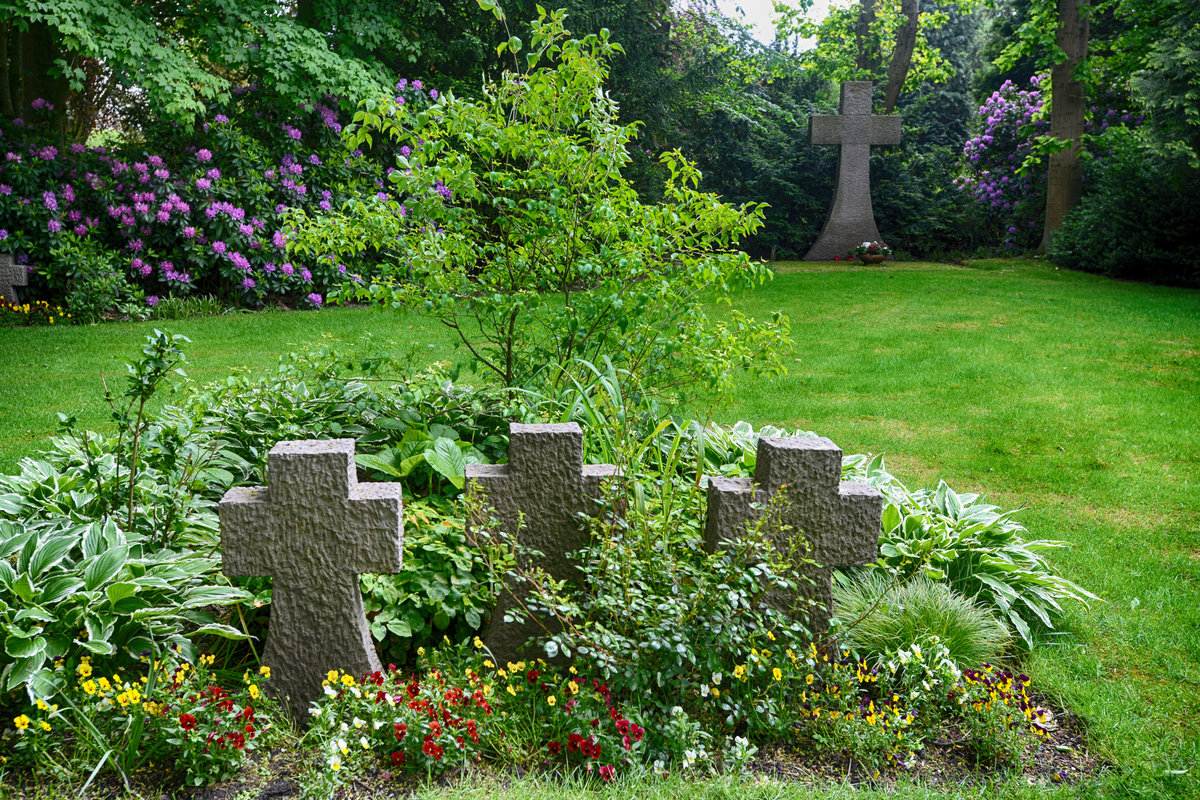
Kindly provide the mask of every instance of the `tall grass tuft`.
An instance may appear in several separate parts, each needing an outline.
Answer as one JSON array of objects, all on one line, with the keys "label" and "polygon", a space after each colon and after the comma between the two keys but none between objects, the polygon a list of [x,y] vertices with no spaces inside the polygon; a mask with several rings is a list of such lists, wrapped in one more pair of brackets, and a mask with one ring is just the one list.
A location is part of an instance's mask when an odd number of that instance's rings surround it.
[{"label": "tall grass tuft", "polygon": [[936,640],[947,648],[953,661],[960,666],[974,666],[999,658],[1012,640],[1007,628],[986,608],[959,594],[947,585],[918,576],[898,585],[886,572],[873,569],[835,582],[833,588],[835,612],[844,627],[841,632],[842,643],[873,664],[879,664],[887,654],[915,643],[930,647]]}]

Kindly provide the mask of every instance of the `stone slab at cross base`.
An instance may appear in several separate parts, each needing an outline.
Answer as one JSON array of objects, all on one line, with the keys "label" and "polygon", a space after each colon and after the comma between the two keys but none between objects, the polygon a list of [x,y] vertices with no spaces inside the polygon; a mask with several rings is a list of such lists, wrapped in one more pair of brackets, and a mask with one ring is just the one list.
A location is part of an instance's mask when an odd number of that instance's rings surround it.
[{"label": "stone slab at cross base", "polygon": [[[758,443],[755,479],[708,477],[706,547],[711,551],[720,547],[722,542],[739,536],[778,492],[786,491],[780,522],[791,530],[773,532],[774,545],[783,552],[792,536],[802,534],[808,548],[802,555],[819,563],[802,566],[802,573],[814,583],[802,588],[801,595],[814,601],[809,613],[809,629],[816,635],[827,630],[832,606],[831,580],[833,568],[867,564],[877,559],[883,502],[882,493],[867,484],[841,481],[842,452],[831,440],[821,437],[761,437]],[[778,601],[789,606],[794,597],[778,597]]]},{"label": "stone slab at cross base", "polygon": [[[467,487],[481,486],[487,506],[492,510],[501,530],[526,548],[539,551],[543,555],[535,562],[556,580],[578,580],[578,569],[567,555],[588,545],[590,534],[584,517],[597,514],[602,481],[618,474],[615,465],[583,465],[582,431],[578,424],[515,424],[510,425],[509,463],[502,465],[467,465],[466,474]],[[482,639],[499,664],[538,654],[525,647],[531,637],[545,633],[543,625],[556,632],[551,620],[538,620],[527,614],[524,624],[504,623],[505,612],[524,606],[526,587],[506,582]],[[473,526],[481,525],[481,518],[468,521]]]},{"label": "stone slab at cross base", "polygon": [[229,577],[272,576],[273,588],[268,634],[261,661],[271,668],[270,693],[287,703],[294,724],[305,726],[310,703],[322,696],[322,682],[330,669],[340,669],[359,677],[381,668],[364,614],[358,576],[363,573],[392,573],[400,571],[403,551],[402,487],[397,483],[357,484],[353,439],[279,442],[268,455],[268,487],[240,487],[229,490],[219,502],[223,571]]},{"label": "stone slab at cross base", "polygon": [[841,83],[840,115],[813,115],[810,119],[810,145],[840,145],[838,175],[830,214],[817,241],[805,255],[804,260],[831,260],[836,256],[845,257],[850,250],[866,241],[881,241],[874,215],[870,191],[870,146],[875,145],[897,145],[901,138],[901,118],[895,115],[875,116],[871,114],[872,81],[856,81]]},{"label": "stone slab at cross base", "polygon": [[0,254],[0,301],[15,304],[19,302],[15,286],[27,286],[28,274],[26,266],[15,263],[11,254]]}]

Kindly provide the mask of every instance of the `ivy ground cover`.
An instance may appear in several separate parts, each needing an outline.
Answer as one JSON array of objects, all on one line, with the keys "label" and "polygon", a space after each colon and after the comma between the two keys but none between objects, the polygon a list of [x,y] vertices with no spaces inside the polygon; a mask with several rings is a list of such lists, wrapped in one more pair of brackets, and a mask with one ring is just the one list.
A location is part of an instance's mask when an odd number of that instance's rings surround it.
[{"label": "ivy ground cover", "polygon": [[[793,320],[790,373],[781,379],[742,381],[723,404],[695,402],[693,414],[817,430],[851,452],[887,452],[891,470],[912,485],[933,485],[942,477],[961,491],[983,491],[1004,507],[1026,506],[1020,518],[1035,536],[1069,540],[1075,549],[1053,556],[1060,573],[1098,593],[1106,602],[1069,612],[1074,635],[1059,646],[1037,647],[1025,671],[1089,722],[1093,746],[1117,768],[1097,789],[1101,796],[1185,796],[1195,791],[1199,733],[1193,667],[1200,659],[1197,607],[1200,566],[1200,513],[1194,499],[1200,452],[1196,430],[1200,293],[1122,284],[1024,262],[995,262],[968,269],[915,263],[878,270],[807,265],[783,269],[772,285],[737,300],[748,313],[781,307]],[[53,428],[53,411],[82,407],[98,392],[96,374],[121,368],[107,353],[131,353],[152,325],[125,325],[86,329],[0,331],[0,370],[23,379],[5,383],[0,419],[33,421],[39,405],[46,409],[36,435],[6,425],[5,470]],[[182,322],[171,327],[195,340],[190,360],[214,373],[267,367],[278,349],[257,342],[302,343],[320,338],[322,329],[349,340],[369,330],[444,357],[447,343],[412,319],[339,310],[314,316],[261,315]],[[511,797],[566,796],[572,788],[516,784]],[[39,387],[34,362],[63,370],[65,379]],[[704,791],[756,797],[756,788],[713,787]],[[1009,785],[1002,793],[1017,797],[1026,790]]]}]

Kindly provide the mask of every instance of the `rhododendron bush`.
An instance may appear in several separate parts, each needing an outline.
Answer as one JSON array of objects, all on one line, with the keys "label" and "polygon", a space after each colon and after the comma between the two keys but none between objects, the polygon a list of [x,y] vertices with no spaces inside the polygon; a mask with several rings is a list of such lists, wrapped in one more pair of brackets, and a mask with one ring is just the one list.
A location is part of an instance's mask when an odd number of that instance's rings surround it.
[{"label": "rhododendron bush", "polygon": [[[189,134],[175,123],[149,124],[143,140],[110,147],[74,143],[61,148],[34,133],[40,126],[21,120],[0,123],[0,252],[8,252],[31,271],[25,299],[68,300],[83,286],[89,293],[154,305],[164,295],[216,294],[232,305],[254,306],[277,301],[302,307],[320,306],[331,287],[360,277],[354,269],[329,257],[289,258],[284,219],[294,209],[324,212],[352,197],[386,193],[382,171],[359,151],[349,151],[342,144],[337,100],[302,105],[284,116],[252,86],[236,92],[228,105],[217,107]],[[51,115],[53,106],[43,101],[33,113]]]}]

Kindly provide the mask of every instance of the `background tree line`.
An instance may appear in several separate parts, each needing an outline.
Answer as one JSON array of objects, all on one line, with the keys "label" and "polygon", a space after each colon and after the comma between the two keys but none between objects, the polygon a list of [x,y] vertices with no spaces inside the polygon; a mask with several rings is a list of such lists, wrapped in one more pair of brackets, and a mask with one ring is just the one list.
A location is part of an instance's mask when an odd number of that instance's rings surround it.
[{"label": "background tree line", "polygon": [[[988,7],[965,0],[884,0],[837,7],[819,24],[805,19],[802,8],[784,13],[778,43],[766,47],[705,2],[680,8],[666,0],[569,0],[567,25],[578,36],[606,28],[625,51],[613,59],[608,87],[625,122],[641,122],[631,146],[633,182],[646,191],[662,182],[658,155],[677,147],[696,161],[704,175],[702,187],[735,202],[768,202],[764,227],[744,243],[756,256],[801,256],[819,232],[830,198],[837,149],[807,146],[808,117],[836,111],[836,81],[867,78],[877,82],[877,114],[895,109],[905,117],[903,145],[873,154],[874,196],[880,227],[900,251],[922,256],[1042,247],[1063,264],[1122,276],[1174,282],[1196,282],[1197,251],[1187,232],[1196,229],[1200,164],[1200,9],[1186,0],[1004,0]],[[260,102],[284,115],[305,103],[337,103],[346,111],[361,99],[387,92],[401,75],[468,97],[510,62],[496,46],[510,36],[525,37],[537,4],[524,0],[506,3],[509,30],[472,0],[340,3],[327,0],[162,3],[101,0],[8,1],[0,6],[0,117],[32,123],[62,146],[70,142],[153,139],[161,128],[193,127],[239,87],[258,86]],[[952,180],[973,169],[962,150],[989,125],[981,107],[1008,81],[1021,88],[1041,74],[1048,75],[1038,116],[1050,129],[1021,128],[1030,145],[1013,164],[1013,178],[1030,186],[1020,220],[981,203]],[[1109,111],[1133,115],[1142,125],[1105,125]],[[1034,232],[1017,241],[1005,234],[1031,220]],[[816,47],[799,50],[799,35],[815,36]]]}]

